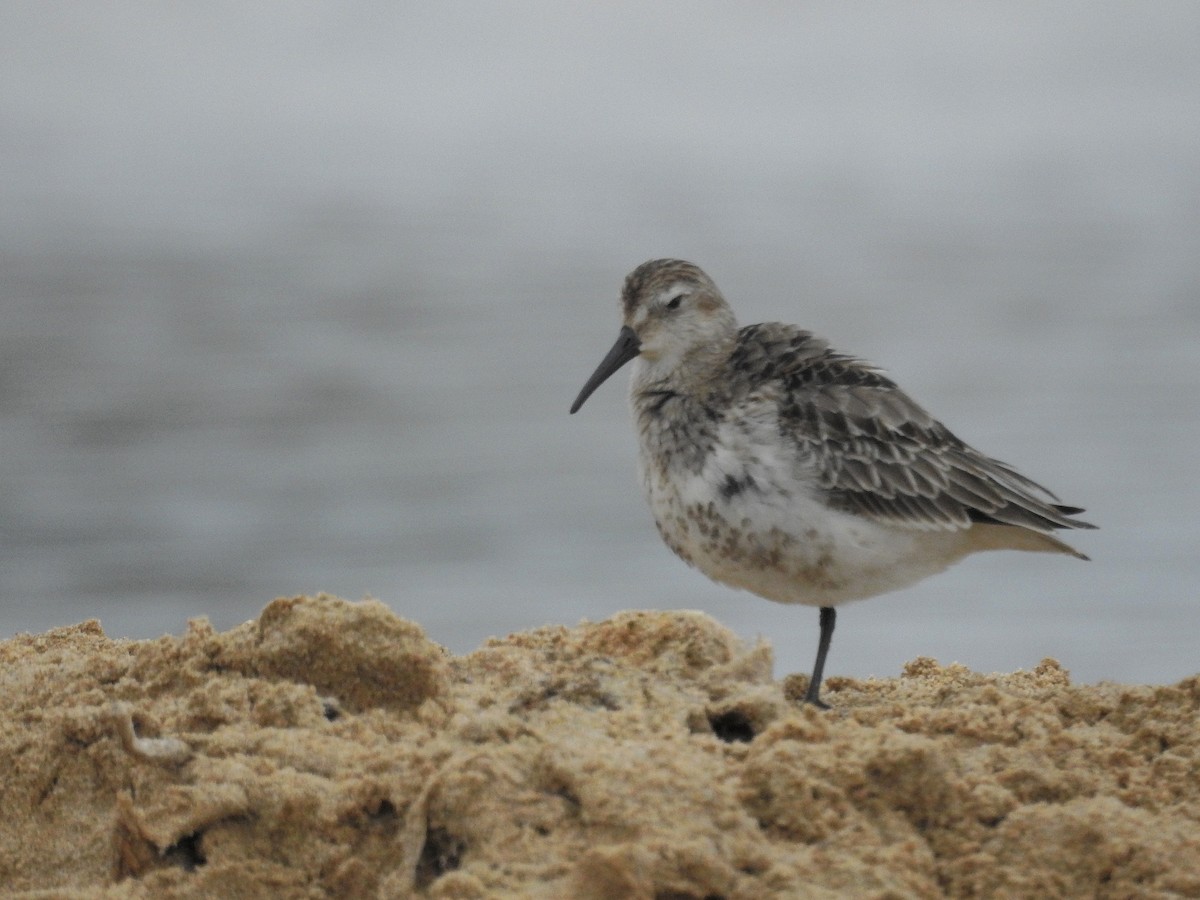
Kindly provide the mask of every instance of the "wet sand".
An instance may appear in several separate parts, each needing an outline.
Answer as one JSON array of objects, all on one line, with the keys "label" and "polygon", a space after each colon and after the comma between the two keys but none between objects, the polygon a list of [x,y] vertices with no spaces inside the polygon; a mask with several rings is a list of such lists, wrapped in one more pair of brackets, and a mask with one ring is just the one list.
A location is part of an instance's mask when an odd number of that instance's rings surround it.
[{"label": "wet sand", "polygon": [[806,677],[773,678],[770,647],[747,645],[708,616],[692,612],[629,612],[600,623],[545,628],[492,641],[470,655],[455,658],[381,604],[321,597],[275,600],[257,619],[222,634],[196,619],[183,635],[144,641],[110,640],[95,621],[0,643],[0,772],[0,886],[12,897],[287,897],[582,898],[586,900],[812,897],[1200,897],[1200,676],[1170,686],[1075,685],[1053,659],[1031,671],[989,676],[919,658],[894,680],[827,679],[828,713],[798,704]]}]

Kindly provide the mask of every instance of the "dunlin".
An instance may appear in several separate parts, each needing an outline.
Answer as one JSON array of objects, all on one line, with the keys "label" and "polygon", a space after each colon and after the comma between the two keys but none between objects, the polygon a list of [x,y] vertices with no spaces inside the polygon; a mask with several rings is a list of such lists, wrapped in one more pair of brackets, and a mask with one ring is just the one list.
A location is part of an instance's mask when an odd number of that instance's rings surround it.
[{"label": "dunlin", "polygon": [[1053,535],[1054,530],[1096,527],[1074,517],[1084,510],[1059,504],[1052,493],[1005,464],[966,445],[873,365],[832,350],[826,341],[796,327],[774,323],[741,327],[714,282],[697,265],[663,258],[642,264],[627,277],[622,294],[623,324],[615,344],[586,383],[569,411],[574,414],[601,383],[633,359],[630,400],[638,436],[640,477],[660,535],[673,552],[712,579],[774,601],[819,606],[820,643],[805,700],[821,708],[820,687],[839,604],[909,586],[972,553],[1000,549],[1055,552],[1088,558]]}]

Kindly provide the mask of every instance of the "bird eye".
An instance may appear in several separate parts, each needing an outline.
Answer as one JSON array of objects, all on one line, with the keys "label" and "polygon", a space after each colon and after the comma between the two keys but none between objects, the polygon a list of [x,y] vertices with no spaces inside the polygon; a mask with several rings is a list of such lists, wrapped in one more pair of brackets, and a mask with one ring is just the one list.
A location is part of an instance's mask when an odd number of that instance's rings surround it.
[{"label": "bird eye", "polygon": [[684,298],[684,294],[679,294],[671,299],[666,305],[666,309],[671,310],[675,310],[679,308]]}]

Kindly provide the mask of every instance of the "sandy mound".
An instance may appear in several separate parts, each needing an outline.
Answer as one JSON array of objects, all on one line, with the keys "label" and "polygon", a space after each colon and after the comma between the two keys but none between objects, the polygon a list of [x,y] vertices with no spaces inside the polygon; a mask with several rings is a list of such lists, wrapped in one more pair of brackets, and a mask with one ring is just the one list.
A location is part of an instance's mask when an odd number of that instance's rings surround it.
[{"label": "sandy mound", "polygon": [[920,659],[893,681],[827,680],[831,713],[799,706],[805,678],[772,681],[770,649],[749,646],[699,613],[627,613],[606,622],[517,634],[455,659],[381,604],[322,597],[275,601],[256,620],[220,635],[199,620],[183,636],[136,642],[109,640],[95,622],[0,643],[0,772],[0,883],[9,897],[266,897],[606,898],[934,897],[1200,897],[1200,677],[1170,687],[1074,686],[1053,660],[1032,671],[990,677]]}]

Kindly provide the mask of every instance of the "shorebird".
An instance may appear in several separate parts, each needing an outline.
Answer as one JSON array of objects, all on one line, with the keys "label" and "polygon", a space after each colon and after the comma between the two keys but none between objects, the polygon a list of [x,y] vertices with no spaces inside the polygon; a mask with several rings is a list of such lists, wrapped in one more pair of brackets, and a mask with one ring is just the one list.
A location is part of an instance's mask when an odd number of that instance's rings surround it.
[{"label": "shorebird", "polygon": [[623,323],[616,342],[583,387],[569,412],[575,413],[599,385],[632,359],[630,402],[639,441],[639,468],[644,490],[661,537],[673,552],[713,580],[780,603],[819,606],[819,643],[805,701],[826,709],[819,690],[840,604],[910,586],[977,551],[1006,549],[1062,553],[1088,559],[1052,532],[1096,527],[1075,517],[1084,509],[1063,505],[1044,487],[964,443],[873,365],[831,349],[826,341],[795,326],[771,323],[741,327],[715,283],[694,263],[660,258],[644,263],[627,276],[621,296]]}]

